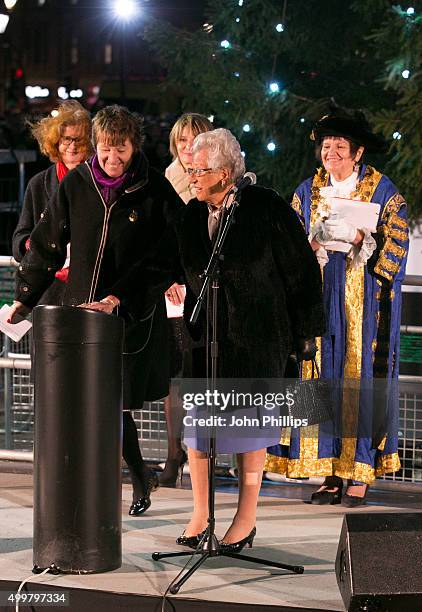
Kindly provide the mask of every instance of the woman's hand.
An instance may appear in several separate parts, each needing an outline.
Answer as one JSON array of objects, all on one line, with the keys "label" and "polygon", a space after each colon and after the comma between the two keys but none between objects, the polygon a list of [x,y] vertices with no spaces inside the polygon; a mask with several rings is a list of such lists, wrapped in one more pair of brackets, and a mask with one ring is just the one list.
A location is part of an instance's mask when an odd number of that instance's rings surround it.
[{"label": "woman's hand", "polygon": [[9,314],[9,318],[7,319],[7,323],[15,324],[21,321],[31,312],[31,308],[27,307],[22,303],[18,301],[14,301]]},{"label": "woman's hand", "polygon": [[116,297],[111,295],[104,298],[100,301],[96,301],[88,303],[83,303],[77,306],[80,308],[90,309],[106,313],[107,314],[112,314],[113,310],[120,304],[120,300]]},{"label": "woman's hand", "polygon": [[185,296],[185,285],[179,285],[178,283],[174,283],[165,293],[165,295],[173,305],[178,306],[184,303]]}]

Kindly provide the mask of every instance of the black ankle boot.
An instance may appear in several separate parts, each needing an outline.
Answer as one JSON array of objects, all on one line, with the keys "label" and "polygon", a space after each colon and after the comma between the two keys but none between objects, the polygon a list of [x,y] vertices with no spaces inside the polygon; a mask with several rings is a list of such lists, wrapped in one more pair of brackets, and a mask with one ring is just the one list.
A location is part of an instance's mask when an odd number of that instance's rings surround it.
[{"label": "black ankle boot", "polygon": [[159,485],[158,477],[152,469],[147,477],[147,481],[145,487],[145,491],[144,495],[140,498],[133,502],[129,510],[129,516],[139,516],[146,512],[151,505],[150,496],[152,492],[158,489]]}]

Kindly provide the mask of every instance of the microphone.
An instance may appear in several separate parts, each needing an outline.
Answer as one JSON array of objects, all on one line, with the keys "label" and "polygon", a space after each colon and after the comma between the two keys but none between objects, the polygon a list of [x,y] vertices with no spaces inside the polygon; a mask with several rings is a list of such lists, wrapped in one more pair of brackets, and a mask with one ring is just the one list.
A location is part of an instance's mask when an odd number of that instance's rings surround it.
[{"label": "microphone", "polygon": [[235,194],[242,190],[247,186],[256,184],[256,176],[253,172],[248,172],[244,174],[244,175],[236,184],[232,189],[232,192]]}]

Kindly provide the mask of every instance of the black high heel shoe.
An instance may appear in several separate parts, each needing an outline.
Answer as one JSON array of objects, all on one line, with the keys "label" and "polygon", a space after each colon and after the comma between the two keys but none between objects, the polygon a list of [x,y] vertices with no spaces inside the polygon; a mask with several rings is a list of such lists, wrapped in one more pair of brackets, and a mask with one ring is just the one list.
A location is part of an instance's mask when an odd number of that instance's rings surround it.
[{"label": "black high heel shoe", "polygon": [[206,529],[205,530],[198,534],[193,536],[185,536],[184,533],[176,539],[176,544],[183,546],[186,546],[193,549],[196,549],[198,545],[201,541],[205,535]]},{"label": "black high heel shoe", "polygon": [[246,544],[252,549],[253,541],[256,535],[256,526],[251,531],[248,536],[237,542],[233,543],[225,543],[224,540],[220,541],[220,551],[224,553],[240,553]]},{"label": "black high heel shoe", "polygon": [[150,474],[147,483],[146,490],[144,496],[135,501],[130,507],[129,512],[129,516],[139,516],[146,512],[151,505],[150,497],[151,493],[159,488],[159,483],[158,478],[156,474],[153,470],[150,470]]},{"label": "black high heel shoe", "polygon": [[159,484],[164,487],[174,487],[182,485],[183,471],[184,466],[188,459],[186,452],[182,448],[181,453],[181,459],[167,459],[163,471],[159,476]]},{"label": "black high heel shoe", "polygon": [[366,504],[366,497],[370,486],[366,484],[365,492],[362,497],[350,495],[346,492],[341,501],[342,505],[349,508],[353,508],[361,506]]},{"label": "black high heel shoe", "polygon": [[[342,493],[343,483],[342,479],[336,476],[327,476],[322,486],[326,487],[324,490],[316,492],[311,495],[311,504],[318,505],[333,505],[341,503],[342,497]],[[337,489],[334,491],[328,491],[328,489]]]}]

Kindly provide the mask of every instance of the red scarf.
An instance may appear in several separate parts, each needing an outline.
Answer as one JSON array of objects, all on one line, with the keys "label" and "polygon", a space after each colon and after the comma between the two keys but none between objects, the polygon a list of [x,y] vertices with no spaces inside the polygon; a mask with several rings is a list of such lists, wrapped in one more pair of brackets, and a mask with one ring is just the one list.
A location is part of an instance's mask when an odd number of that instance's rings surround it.
[{"label": "red scarf", "polygon": [[56,170],[58,181],[61,182],[62,180],[69,171],[67,167],[62,161],[58,161],[56,164]]},{"label": "red scarf", "polygon": [[[56,162],[56,171],[58,180],[60,183],[69,171],[68,167],[61,161]],[[69,267],[66,267],[56,272],[55,277],[63,282],[67,283],[69,271]]]}]

